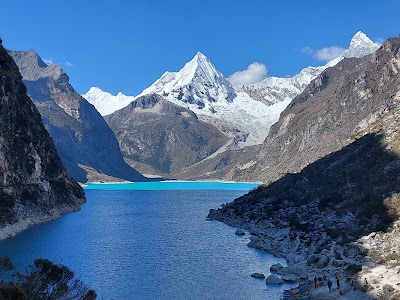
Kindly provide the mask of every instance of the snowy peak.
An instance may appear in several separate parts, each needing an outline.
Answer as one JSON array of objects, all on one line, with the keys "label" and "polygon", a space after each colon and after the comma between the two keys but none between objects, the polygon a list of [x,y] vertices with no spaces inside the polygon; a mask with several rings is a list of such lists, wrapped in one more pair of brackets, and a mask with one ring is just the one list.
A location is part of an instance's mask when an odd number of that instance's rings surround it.
[{"label": "snowy peak", "polygon": [[232,102],[236,95],[235,91],[229,81],[222,75],[205,55],[199,52],[178,72],[167,72],[151,86],[143,91],[141,95],[146,95],[154,93],[164,96],[170,101],[179,105],[187,106],[194,110],[198,109],[208,111],[213,111],[213,103],[217,103]]},{"label": "snowy peak", "polygon": [[305,68],[298,74],[290,78],[286,78],[268,77],[258,83],[246,85],[235,86],[236,92],[246,92],[250,97],[267,105],[271,105],[283,101],[289,101],[302,92],[308,84],[328,67],[332,67],[346,57],[355,57],[359,58],[370,54],[377,50],[380,46],[380,45],[370,40],[363,32],[359,31],[353,37],[348,48],[338,57],[330,61],[325,66],[311,67]]},{"label": "snowy peak", "polygon": [[87,101],[93,105],[102,116],[107,115],[126,106],[130,103],[136,99],[136,97],[130,96],[126,96],[120,92],[115,96],[107,92],[102,91],[99,87],[91,87],[87,93],[82,95]]},{"label": "snowy peak", "polygon": [[357,46],[364,44],[370,46],[372,46],[374,43],[368,38],[366,34],[361,31],[358,31],[353,37],[351,40],[350,44],[350,48],[357,48]]},{"label": "snowy peak", "polygon": [[178,72],[176,85],[181,85],[190,84],[194,80],[200,79],[204,83],[209,84],[213,84],[220,79],[224,79],[223,75],[219,72],[206,56],[199,51],[190,62],[189,62]]},{"label": "snowy peak", "polygon": [[346,49],[342,55],[342,57],[355,57],[359,58],[367,55],[372,53],[377,50],[380,46],[378,43],[375,43],[364,34],[364,33],[360,31],[355,34],[351,40],[350,45],[350,46],[347,50]]}]

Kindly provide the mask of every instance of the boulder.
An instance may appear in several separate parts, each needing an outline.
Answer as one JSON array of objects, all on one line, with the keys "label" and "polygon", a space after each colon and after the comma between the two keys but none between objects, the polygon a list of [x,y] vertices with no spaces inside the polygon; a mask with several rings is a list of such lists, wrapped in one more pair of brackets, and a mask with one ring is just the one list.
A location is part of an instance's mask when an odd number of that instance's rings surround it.
[{"label": "boulder", "polygon": [[347,257],[353,258],[357,255],[359,254],[359,250],[355,247],[351,247],[347,249],[346,254]]},{"label": "boulder", "polygon": [[288,263],[288,265],[292,265],[304,260],[304,257],[301,255],[296,254],[292,253],[288,254],[285,257]]},{"label": "boulder", "polygon": [[278,277],[274,275],[269,275],[266,280],[266,284],[282,284],[283,282],[283,280]]},{"label": "boulder", "polygon": [[320,260],[321,256],[317,254],[312,254],[314,255],[310,255],[307,260],[307,265],[315,264],[316,263]]},{"label": "boulder", "polygon": [[308,279],[308,274],[306,273],[302,273],[299,275],[299,279],[305,281],[309,280]]},{"label": "boulder", "polygon": [[265,278],[265,275],[261,273],[254,273],[250,275],[252,276],[250,277],[259,278]]},{"label": "boulder", "polygon": [[276,264],[271,265],[270,270],[272,272],[277,272],[278,270],[283,268],[283,267],[280,263],[276,263]]},{"label": "boulder", "polygon": [[328,256],[324,255],[318,260],[318,261],[316,265],[319,268],[323,268],[327,266],[330,260]]},{"label": "boulder", "polygon": [[340,267],[344,265],[346,263],[342,260],[332,259],[331,262],[332,266],[336,267]]},{"label": "boulder", "polygon": [[281,275],[288,274],[293,274],[298,275],[304,270],[299,268],[295,266],[287,266],[282,268],[281,268],[277,270],[277,273]]},{"label": "boulder", "polygon": [[389,284],[384,284],[386,285],[383,285],[382,289],[384,293],[389,294],[394,292],[394,290],[393,286]]},{"label": "boulder", "polygon": [[296,282],[298,281],[298,277],[294,274],[286,274],[282,276],[281,279],[286,282]]},{"label": "boulder", "polygon": [[257,236],[251,236],[250,238],[250,242],[246,245],[249,247],[255,248],[259,248],[260,238]]},{"label": "boulder", "polygon": [[343,295],[352,290],[353,287],[350,284],[346,283],[342,283],[340,287],[339,292],[342,296]]},{"label": "boulder", "polygon": [[245,232],[242,230],[239,229],[235,231],[235,235],[241,236],[245,235]]},{"label": "boulder", "polygon": [[328,257],[331,253],[331,251],[327,249],[323,249],[321,252],[322,255],[327,255]]}]

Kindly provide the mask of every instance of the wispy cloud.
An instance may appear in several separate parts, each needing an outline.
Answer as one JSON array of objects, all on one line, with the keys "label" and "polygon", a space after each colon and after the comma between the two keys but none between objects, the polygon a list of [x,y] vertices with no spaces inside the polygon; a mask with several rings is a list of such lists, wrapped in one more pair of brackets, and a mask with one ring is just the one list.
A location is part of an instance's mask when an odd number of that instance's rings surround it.
[{"label": "wispy cloud", "polygon": [[316,50],[315,50],[310,47],[307,46],[300,49],[300,52],[304,53],[308,55],[311,55],[316,59],[320,61],[330,61],[340,56],[346,49],[343,48],[338,46],[326,47]]},{"label": "wispy cloud", "polygon": [[228,79],[233,85],[248,84],[255,83],[260,81],[266,77],[267,73],[267,68],[265,65],[258,62],[252,62],[254,63],[250,64],[246,70],[236,72],[230,76],[229,75]]},{"label": "wispy cloud", "polygon": [[306,54],[311,55],[315,52],[314,51],[311,47],[306,46],[306,47],[301,48],[300,51],[301,52]]},{"label": "wispy cloud", "polygon": [[43,62],[47,64],[48,65],[53,64],[54,60],[51,58],[48,59],[44,58],[43,57]]},{"label": "wispy cloud", "polygon": [[65,61],[64,64],[64,66],[69,67],[74,67],[74,66],[71,62],[67,61]]},{"label": "wispy cloud", "polygon": [[331,47],[327,47],[320,49],[315,52],[314,56],[317,60],[324,61],[329,61],[334,59],[340,56],[345,50],[344,48],[337,46],[333,46]]}]

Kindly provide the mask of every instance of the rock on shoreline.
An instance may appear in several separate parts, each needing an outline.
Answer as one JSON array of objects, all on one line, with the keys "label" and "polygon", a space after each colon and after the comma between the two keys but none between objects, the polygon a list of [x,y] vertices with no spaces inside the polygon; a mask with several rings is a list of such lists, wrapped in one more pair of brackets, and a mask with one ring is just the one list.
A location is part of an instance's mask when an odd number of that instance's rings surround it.
[{"label": "rock on shoreline", "polygon": [[[382,264],[376,264],[367,254],[366,248],[370,249],[382,244],[383,234],[371,234],[370,236],[361,238],[357,243],[341,244],[329,240],[321,252],[317,254],[308,250],[315,249],[317,245],[305,245],[298,236],[289,236],[290,228],[277,229],[272,226],[267,231],[253,224],[243,223],[236,219],[224,219],[223,222],[250,232],[251,236],[248,246],[253,247],[287,260],[288,266],[284,267],[280,263],[270,265],[271,274],[266,279],[266,284],[281,284],[287,282],[299,283],[312,279],[315,275],[320,276],[324,274],[336,284],[335,277],[339,277],[341,284],[340,290],[336,290],[332,299],[358,299],[362,300],[375,299],[376,295],[386,293],[394,296],[388,299],[398,299],[396,295],[400,295],[400,265],[395,268]],[[318,299],[329,299],[328,288],[315,291]],[[395,222],[393,231],[400,231],[400,222]],[[304,251],[298,250],[304,246]],[[364,284],[366,279],[369,284]],[[317,240],[316,244],[322,242]]]}]

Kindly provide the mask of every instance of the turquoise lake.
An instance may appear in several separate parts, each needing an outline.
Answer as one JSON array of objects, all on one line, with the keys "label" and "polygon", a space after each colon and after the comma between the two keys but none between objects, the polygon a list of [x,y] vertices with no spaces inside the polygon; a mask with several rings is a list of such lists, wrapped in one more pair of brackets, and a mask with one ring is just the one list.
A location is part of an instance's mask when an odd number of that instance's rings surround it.
[{"label": "turquoise lake", "polygon": [[42,257],[67,266],[75,272],[76,276],[97,292],[99,299],[257,299],[279,299],[285,286],[267,287],[265,281],[249,277],[254,272],[261,272],[268,276],[270,265],[277,262],[285,264],[284,260],[248,247],[249,235],[239,237],[234,234],[236,229],[219,222],[206,220],[209,209],[231,201],[257,186],[253,184],[210,182],[154,182],[150,183],[116,184],[92,184],[85,187],[87,202],[80,211],[63,215],[60,219],[34,226],[12,238],[0,242],[1,255],[9,255],[20,269],[33,262],[35,258]]}]

